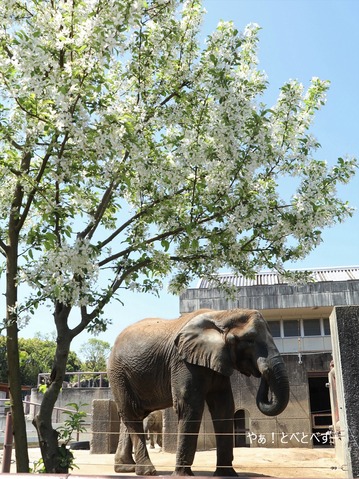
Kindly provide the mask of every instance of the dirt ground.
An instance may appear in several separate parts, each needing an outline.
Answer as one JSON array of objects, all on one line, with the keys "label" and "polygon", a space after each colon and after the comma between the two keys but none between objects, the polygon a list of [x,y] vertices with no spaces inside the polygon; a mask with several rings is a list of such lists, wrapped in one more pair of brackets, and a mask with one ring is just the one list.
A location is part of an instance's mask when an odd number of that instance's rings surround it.
[{"label": "dirt ground", "polygon": [[[323,448],[305,449],[299,448],[275,449],[263,447],[259,448],[235,448],[234,453],[234,466],[240,477],[307,478],[347,478],[346,467],[338,462],[333,448]],[[101,476],[105,475],[122,476],[134,476],[134,474],[115,474],[113,468],[114,454],[97,455],[83,450],[74,450],[75,463],[79,468],[72,471],[72,475],[88,475]],[[192,470],[196,476],[212,476],[215,469],[216,455],[215,450],[197,452]],[[157,474],[161,476],[172,474],[175,464],[175,454],[165,453],[158,449],[150,450],[150,456],[157,470]],[[39,448],[29,449],[32,464],[41,457]],[[12,464],[11,472],[16,472],[15,464]]]}]

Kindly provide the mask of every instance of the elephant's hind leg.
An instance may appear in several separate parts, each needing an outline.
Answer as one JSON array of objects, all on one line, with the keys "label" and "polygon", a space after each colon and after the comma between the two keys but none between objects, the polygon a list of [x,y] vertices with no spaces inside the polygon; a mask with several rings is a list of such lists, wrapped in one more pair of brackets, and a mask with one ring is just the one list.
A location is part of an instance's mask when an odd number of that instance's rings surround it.
[{"label": "elephant's hind leg", "polygon": [[120,429],[120,433],[118,445],[115,456],[115,461],[114,468],[115,472],[120,473],[128,473],[135,472],[135,462],[132,455],[132,450],[133,448],[131,439],[127,429],[123,422],[121,420]]},{"label": "elephant's hind leg", "polygon": [[146,443],[146,439],[145,434],[143,428],[143,419],[131,420],[132,421],[123,419],[131,436],[132,442],[134,446],[134,453],[136,466],[135,467],[135,474],[143,476],[152,475],[156,475],[156,470],[151,461],[147,450]]}]

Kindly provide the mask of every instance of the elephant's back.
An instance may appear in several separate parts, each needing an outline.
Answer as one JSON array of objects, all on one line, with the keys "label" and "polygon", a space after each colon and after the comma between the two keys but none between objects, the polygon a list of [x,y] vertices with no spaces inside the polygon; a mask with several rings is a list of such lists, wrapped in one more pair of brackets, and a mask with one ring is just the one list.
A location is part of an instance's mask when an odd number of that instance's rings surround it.
[{"label": "elephant's back", "polygon": [[111,352],[109,359],[109,370],[114,369],[117,375],[121,369],[121,374],[125,375],[129,372],[139,376],[155,374],[160,368],[163,368],[163,361],[170,355],[170,351],[173,342],[172,338],[176,330],[176,320],[166,320],[155,318],[147,318],[131,325],[124,329],[117,337]]},{"label": "elephant's back", "polygon": [[178,328],[178,320],[168,320],[157,318],[147,318],[126,327],[118,336],[116,340],[115,345],[122,347],[125,344],[134,343],[136,344],[141,343],[141,347],[152,347],[153,343],[158,344],[159,341],[164,340],[168,340],[175,333]]},{"label": "elephant's back", "polygon": [[112,350],[112,356],[117,353],[135,354],[139,349],[142,353],[146,350],[167,350],[173,343],[174,339],[183,326],[193,317],[200,313],[208,310],[201,310],[191,313],[185,314],[176,319],[146,318],[130,325],[123,330],[117,337]]}]

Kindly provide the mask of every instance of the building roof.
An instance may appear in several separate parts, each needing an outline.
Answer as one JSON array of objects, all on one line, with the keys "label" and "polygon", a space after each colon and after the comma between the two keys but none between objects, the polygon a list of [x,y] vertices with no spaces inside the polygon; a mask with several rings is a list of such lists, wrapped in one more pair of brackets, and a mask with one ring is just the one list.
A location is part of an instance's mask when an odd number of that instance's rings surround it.
[{"label": "building roof", "polygon": [[[270,271],[265,271],[257,273],[254,279],[250,279],[243,276],[232,273],[224,273],[218,274],[218,280],[222,283],[227,283],[233,286],[240,287],[257,286],[270,285],[287,284],[288,280],[282,277],[279,273]],[[313,282],[344,281],[359,280],[359,266],[351,266],[349,267],[319,268],[315,269],[296,270],[294,271],[302,272],[309,271]],[[201,289],[210,289],[217,286],[213,280],[201,279],[197,287]]]}]

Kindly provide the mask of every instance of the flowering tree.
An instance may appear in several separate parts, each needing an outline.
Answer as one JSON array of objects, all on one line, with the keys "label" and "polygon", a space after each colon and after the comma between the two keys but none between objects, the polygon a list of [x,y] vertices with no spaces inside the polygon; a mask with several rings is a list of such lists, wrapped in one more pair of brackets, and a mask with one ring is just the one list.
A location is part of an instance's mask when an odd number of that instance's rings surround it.
[{"label": "flowering tree", "polygon": [[[324,103],[328,82],[314,78],[306,91],[296,80],[283,85],[277,102],[271,109],[259,101],[268,83],[257,67],[258,26],[250,25],[240,34],[232,23],[222,22],[201,49],[197,39],[203,11],[199,0],[0,0],[0,153],[0,250],[7,268],[6,291],[6,331],[18,470],[24,471],[28,468],[18,369],[17,332],[21,315],[44,301],[52,301],[57,335],[57,347],[51,384],[44,397],[39,415],[34,419],[47,472],[68,471],[51,424],[51,413],[63,381],[71,340],[85,329],[98,330],[107,327],[102,312],[107,303],[124,287],[146,292],[158,290],[164,277],[171,276],[170,288],[174,293],[185,287],[194,276],[212,277],[224,266],[249,277],[262,267],[273,268],[285,273],[285,262],[305,257],[321,240],[322,229],[351,215],[350,207],[336,196],[336,184],[348,182],[356,167],[355,159],[339,159],[332,168],[313,157],[319,145],[309,130],[316,110]],[[19,305],[16,291],[24,283],[30,284],[34,293]],[[291,195],[282,195],[283,178],[293,178]],[[70,328],[68,317],[75,307],[79,312],[78,324]]]}]

